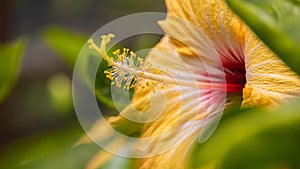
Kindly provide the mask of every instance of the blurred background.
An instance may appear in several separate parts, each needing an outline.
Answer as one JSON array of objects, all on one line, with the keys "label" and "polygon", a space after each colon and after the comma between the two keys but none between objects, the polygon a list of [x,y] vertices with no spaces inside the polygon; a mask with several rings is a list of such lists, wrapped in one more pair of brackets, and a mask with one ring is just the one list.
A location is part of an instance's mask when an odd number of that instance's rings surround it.
[{"label": "blurred background", "polygon": [[[0,91],[4,90],[0,105],[0,168],[83,168],[89,157],[99,149],[95,146],[91,148],[86,147],[81,150],[74,150],[68,151],[83,133],[73,108],[71,92],[71,80],[74,62],[82,46],[94,32],[107,23],[122,16],[139,12],[165,12],[164,0],[142,0],[138,1],[132,0],[83,0],[79,1],[69,0],[0,0],[0,68]],[[158,41],[160,37],[146,36],[134,38],[123,43],[130,47],[151,47]],[[80,154],[80,161],[75,157],[76,151]],[[11,77],[5,76],[7,70],[11,72]],[[11,61],[5,60],[11,57]],[[4,80],[9,81],[6,85]]]}]

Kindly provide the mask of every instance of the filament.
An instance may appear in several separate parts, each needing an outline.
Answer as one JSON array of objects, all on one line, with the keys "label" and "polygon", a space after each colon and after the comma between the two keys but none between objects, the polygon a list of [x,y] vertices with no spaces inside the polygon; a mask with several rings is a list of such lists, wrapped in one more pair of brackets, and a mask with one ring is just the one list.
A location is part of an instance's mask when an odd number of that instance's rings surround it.
[{"label": "filament", "polygon": [[120,49],[113,52],[115,58],[109,57],[106,51],[106,45],[112,40],[110,39],[115,37],[113,34],[101,35],[102,40],[100,48],[94,44],[93,39],[89,39],[88,43],[90,49],[96,50],[108,63],[111,68],[105,71],[106,77],[110,79],[113,82],[110,84],[127,89],[134,88],[138,82],[142,79],[146,79],[164,83],[165,84],[171,84],[192,87],[200,89],[213,90],[232,92],[239,92],[243,89],[244,85],[240,84],[227,84],[207,82],[203,82],[195,81],[173,78],[170,76],[163,74],[164,71],[150,65],[150,67],[146,69],[143,64],[143,59],[139,57],[132,51],[129,52],[129,49],[124,48],[122,54]]}]

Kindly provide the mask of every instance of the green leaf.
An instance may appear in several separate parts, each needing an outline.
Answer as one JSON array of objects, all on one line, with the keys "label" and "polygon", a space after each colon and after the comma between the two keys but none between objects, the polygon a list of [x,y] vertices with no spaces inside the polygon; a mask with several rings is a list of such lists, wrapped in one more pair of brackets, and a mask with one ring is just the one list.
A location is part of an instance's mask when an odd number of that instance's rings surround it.
[{"label": "green leaf", "polygon": [[74,67],[77,58],[81,49],[87,40],[87,37],[78,33],[67,30],[65,30],[59,27],[55,26],[51,26],[51,27],[46,28],[44,32],[43,33],[43,37],[46,43],[61,56],[64,61],[72,68]]},{"label": "green leaf", "polygon": [[32,136],[15,141],[6,146],[1,148],[0,153],[0,160],[1,168],[18,169],[80,169],[84,168],[91,157],[97,152],[101,150],[97,145],[93,144],[86,145],[82,145],[78,147],[73,147],[73,146],[83,133],[81,127],[77,124],[71,124],[70,126],[56,130],[33,136]]},{"label": "green leaf", "polygon": [[263,169],[270,168],[268,169],[281,168],[300,168],[300,158],[299,160],[300,152],[300,148],[299,143],[300,139],[300,134],[299,130],[300,124],[299,122],[291,123],[289,124],[281,125],[266,129],[253,136],[248,138],[250,140],[245,140],[235,144],[222,160],[222,168],[227,169],[235,169],[239,168],[248,169]]},{"label": "green leaf", "polygon": [[226,0],[228,4],[233,10],[261,39],[272,50],[289,66],[300,75],[300,30],[300,2],[297,0]]},{"label": "green leaf", "polygon": [[25,40],[23,39],[19,39],[9,44],[0,44],[0,104],[12,89],[14,85],[17,78],[18,72],[20,65],[25,46]]},{"label": "green leaf", "polygon": [[222,168],[227,169],[236,169],[241,168],[245,169],[276,168],[287,166],[294,168],[294,165],[300,166],[300,161],[298,157],[300,156],[300,148],[299,144],[300,140],[300,110],[299,101],[297,102],[291,103],[277,110],[272,112],[260,109],[244,110],[220,123],[220,125],[213,136],[206,143],[197,145],[192,155],[192,164],[194,168],[203,167],[215,162],[220,163]]}]

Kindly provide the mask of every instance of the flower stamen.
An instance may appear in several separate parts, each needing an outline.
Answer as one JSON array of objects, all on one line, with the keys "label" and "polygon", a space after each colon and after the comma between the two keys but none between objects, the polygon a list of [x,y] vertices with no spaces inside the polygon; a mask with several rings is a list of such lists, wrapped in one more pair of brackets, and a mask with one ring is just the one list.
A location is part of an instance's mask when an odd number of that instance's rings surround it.
[{"label": "flower stamen", "polygon": [[115,37],[112,33],[107,35],[101,35],[102,40],[100,48],[94,44],[93,39],[89,39],[88,43],[90,49],[94,49],[100,54],[101,54],[111,68],[103,72],[107,75],[105,76],[113,82],[111,84],[124,89],[128,90],[135,87],[137,83],[143,79],[146,79],[161,82],[164,84],[172,84],[191,87],[204,89],[211,90],[215,90],[231,92],[240,92],[244,86],[243,84],[226,84],[207,82],[200,82],[198,81],[192,82],[188,80],[171,78],[173,77],[166,75],[169,73],[158,68],[154,67],[148,63],[144,67],[144,62],[142,58],[138,57],[134,52],[126,48],[122,51],[119,49],[113,52],[114,57],[109,57],[106,50],[106,45],[112,40],[110,39]]}]

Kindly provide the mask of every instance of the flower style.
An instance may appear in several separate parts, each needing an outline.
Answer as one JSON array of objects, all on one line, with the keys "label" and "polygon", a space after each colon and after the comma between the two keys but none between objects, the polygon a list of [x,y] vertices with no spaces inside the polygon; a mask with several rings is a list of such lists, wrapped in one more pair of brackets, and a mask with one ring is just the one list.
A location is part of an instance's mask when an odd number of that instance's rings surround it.
[{"label": "flower style", "polygon": [[[159,23],[165,32],[165,36],[161,40],[151,51],[147,57],[144,64],[142,60],[132,61],[136,57],[134,53],[130,52],[125,48],[122,54],[119,50],[114,53],[117,57],[113,59],[108,57],[105,51],[105,46],[113,35],[104,36],[102,45],[99,49],[90,41],[91,47],[99,51],[112,67],[106,74],[117,85],[126,88],[135,87],[135,93],[131,104],[121,112],[119,116],[108,118],[109,122],[113,127],[126,134],[141,133],[141,138],[146,138],[160,136],[146,144],[146,153],[151,154],[142,160],[141,169],[172,168],[186,168],[186,159],[192,146],[200,135],[200,140],[205,140],[211,132],[210,123],[218,120],[222,114],[224,108],[228,107],[232,104],[239,104],[243,107],[263,106],[270,108],[274,108],[281,103],[300,96],[300,78],[293,72],[270,50],[256,36],[227,6],[223,0],[166,0],[168,12],[167,18]],[[163,95],[165,106],[160,111],[155,104],[160,104]],[[149,123],[141,124],[144,119],[148,119]],[[242,97],[241,102],[236,101],[238,97]],[[163,151],[164,147],[168,147],[168,151]],[[126,123],[127,127],[123,128]],[[132,121],[128,120],[136,118]]]}]

